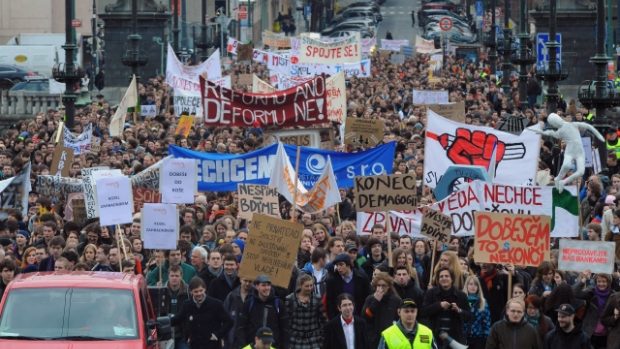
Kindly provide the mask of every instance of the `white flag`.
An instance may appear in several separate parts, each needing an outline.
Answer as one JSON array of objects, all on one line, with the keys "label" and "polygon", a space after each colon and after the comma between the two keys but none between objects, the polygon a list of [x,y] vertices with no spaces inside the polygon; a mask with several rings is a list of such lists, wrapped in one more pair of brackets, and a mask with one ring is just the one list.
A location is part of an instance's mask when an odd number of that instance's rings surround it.
[{"label": "white flag", "polygon": [[127,111],[128,108],[136,106],[138,101],[138,96],[136,79],[135,75],[134,75],[130,84],[114,114],[110,123],[110,136],[115,137],[122,135],[123,129],[125,123]]},{"label": "white flag", "polygon": [[279,143],[275,164],[272,171],[269,186],[276,188],[280,194],[284,196],[289,202],[294,203],[295,187],[297,184],[297,194],[296,207],[304,212],[311,213],[319,212],[341,202],[340,196],[332,166],[331,161],[329,157],[323,172],[313,188],[308,191],[299,180],[296,183],[297,176],[288,156],[285,151],[282,143]]}]

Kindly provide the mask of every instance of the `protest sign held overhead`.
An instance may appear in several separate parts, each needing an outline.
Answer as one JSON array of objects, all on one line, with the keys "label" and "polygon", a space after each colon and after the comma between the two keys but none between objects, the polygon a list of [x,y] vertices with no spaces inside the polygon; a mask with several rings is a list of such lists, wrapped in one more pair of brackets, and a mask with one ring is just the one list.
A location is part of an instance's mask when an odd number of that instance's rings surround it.
[{"label": "protest sign held overhead", "polygon": [[239,184],[237,193],[238,198],[239,218],[248,220],[252,219],[253,214],[261,214],[277,218],[281,217],[279,209],[279,199],[277,189],[268,186],[245,184]]},{"label": "protest sign held overhead", "polygon": [[96,191],[99,213],[99,221],[102,226],[131,223],[133,220],[133,203],[131,185],[129,178],[125,176],[119,176],[117,177],[105,177],[96,180]]},{"label": "protest sign held overhead", "polygon": [[383,140],[384,130],[384,121],[380,119],[366,119],[350,117],[346,119],[345,126],[344,144],[363,147],[371,147],[376,145]]},{"label": "protest sign held overhead", "polygon": [[31,184],[30,180],[31,174],[31,163],[29,162],[25,164],[20,172],[14,176],[4,180],[0,181],[0,219],[6,219],[8,216],[9,210],[13,209],[16,210],[26,217],[28,213],[28,199],[31,189]]},{"label": "protest sign held overhead", "polygon": [[538,215],[518,215],[502,213],[482,212],[475,212],[475,221],[474,259],[476,263],[511,264],[518,266],[530,266],[537,267],[544,261],[550,261],[550,217]]},{"label": "protest sign held overhead", "polygon": [[157,190],[138,187],[133,186],[132,190],[134,205],[134,212],[140,212],[146,203],[161,203],[162,201],[161,193]]},{"label": "protest sign held overhead", "polygon": [[353,63],[358,62],[362,59],[361,54],[360,36],[359,32],[353,32],[353,35],[348,36],[338,40],[327,42],[312,38],[308,36],[302,36],[300,39],[300,46],[298,58],[300,63],[311,63],[334,64]]},{"label": "protest sign held overhead", "polygon": [[272,48],[291,48],[291,42],[290,37],[284,35],[284,33],[276,33],[266,30],[262,32],[262,38],[263,44]]},{"label": "protest sign held overhead", "polygon": [[428,123],[425,135],[425,157],[434,161],[424,161],[424,184],[434,189],[440,178],[446,171],[450,165],[474,165],[481,166],[487,169],[495,152],[496,163],[495,182],[513,185],[533,185],[536,173],[540,147],[540,135],[527,129],[519,135],[515,135],[497,130],[489,127],[477,126],[460,123],[447,119],[429,109],[428,113]]},{"label": "protest sign held overhead", "polygon": [[144,242],[144,248],[148,249],[171,250],[177,249],[177,244],[179,236],[179,226],[178,211],[176,205],[170,204],[146,203],[142,209],[141,222],[141,235]]},{"label": "protest sign held overhead", "polygon": [[409,44],[409,40],[405,39],[399,40],[393,40],[381,39],[381,49],[384,50],[389,51],[400,52],[402,46],[408,46]]},{"label": "protest sign held overhead", "polygon": [[205,125],[209,127],[214,126],[228,126],[274,128],[293,126],[310,126],[330,122],[327,118],[326,90],[325,77],[319,76],[307,82],[289,89],[268,94],[259,94],[245,93],[217,86],[212,82],[201,79],[202,90],[203,94],[204,116]]},{"label": "protest sign held overhead", "polygon": [[180,135],[186,138],[188,137],[192,127],[194,123],[195,117],[194,115],[181,115],[176,129],[175,130],[175,135]]},{"label": "protest sign held overhead", "polygon": [[425,211],[422,219],[421,234],[431,239],[434,239],[440,242],[447,243],[449,242],[450,235],[452,228],[452,222],[451,217],[435,210],[429,209]]},{"label": "protest sign held overhead", "polygon": [[62,127],[64,128],[63,133],[64,146],[73,150],[73,155],[80,155],[84,153],[91,151],[92,145],[93,131],[92,124],[89,123],[81,134],[76,136],[72,134],[70,130],[65,126]]},{"label": "protest sign held overhead", "polygon": [[194,195],[197,191],[196,184],[197,180],[196,175],[196,162],[192,159],[177,159],[171,158],[163,161],[160,171],[160,186],[159,190],[162,195],[162,203],[176,203],[181,204],[194,202]]},{"label": "protest sign held overhead", "polygon": [[[424,236],[420,234],[423,216],[421,211],[417,209],[412,210],[394,211],[388,211],[389,215],[389,219],[388,226],[391,232],[396,232],[400,235],[407,235],[416,238],[423,238]],[[356,211],[356,232],[361,235],[370,235],[372,231],[372,227],[376,224],[386,225],[386,216],[384,212],[364,212]]]},{"label": "protest sign held overhead", "polygon": [[276,91],[276,88],[272,86],[268,83],[264,81],[254,74],[252,74],[252,92],[255,93],[272,93]]},{"label": "protest sign held overhead", "polygon": [[354,189],[356,210],[366,212],[373,212],[393,210],[410,210],[416,208],[418,200],[415,175],[407,174],[388,175],[359,177],[355,177],[355,185]]},{"label": "protest sign held overhead", "polygon": [[297,252],[303,229],[303,225],[282,220],[264,215],[256,214],[249,226],[249,234],[246,243],[242,260],[239,269],[239,277],[254,280],[260,275],[268,275],[271,279],[273,285],[286,288],[289,284],[293,266],[296,260]]},{"label": "protest sign held overhead", "polygon": [[327,116],[330,121],[338,123],[343,123],[346,118],[347,112],[346,93],[346,89],[344,72],[340,72],[335,75],[331,76],[326,80],[327,96]]},{"label": "protest sign held overhead", "polygon": [[449,119],[460,122],[465,122],[465,103],[461,101],[461,102],[450,103],[444,104],[430,104],[426,106],[436,113]]},{"label": "protest sign held overhead", "polygon": [[447,90],[413,90],[413,104],[416,105],[441,104],[445,104],[449,103],[449,95]]},{"label": "protest sign held overhead", "polygon": [[[169,146],[170,154],[176,157],[198,159],[198,187],[200,191],[236,191],[238,183],[260,184],[264,185],[268,184],[275,161],[278,145],[274,144],[242,155],[209,153],[190,150],[173,145]],[[328,158],[332,158],[332,164],[339,188],[352,188],[354,176],[365,176],[392,173],[394,153],[396,142],[390,142],[371,149],[354,153],[349,153],[311,148],[301,147],[299,173],[299,180],[307,187],[313,187],[321,175],[327,163]],[[283,145],[292,163],[296,162],[296,150],[295,146]]]},{"label": "protest sign held overhead", "polygon": [[72,148],[67,148],[60,143],[56,145],[50,169],[50,173],[53,175],[58,176],[68,177],[69,176],[74,157],[74,152]]},{"label": "protest sign held overhead", "polygon": [[565,271],[569,271],[582,272],[586,266],[593,273],[602,273],[611,274],[615,271],[614,267],[615,259],[615,252],[616,242],[602,241],[586,241],[580,240],[560,239],[559,245],[558,269]]},{"label": "protest sign held overhead", "polygon": [[313,213],[322,211],[342,201],[341,200],[331,163],[331,159],[329,157],[321,175],[313,187],[308,191],[303,184],[298,178],[282,143],[279,143],[275,163],[272,170],[270,179],[269,186],[274,188],[290,202],[294,204],[296,208],[304,212]]}]

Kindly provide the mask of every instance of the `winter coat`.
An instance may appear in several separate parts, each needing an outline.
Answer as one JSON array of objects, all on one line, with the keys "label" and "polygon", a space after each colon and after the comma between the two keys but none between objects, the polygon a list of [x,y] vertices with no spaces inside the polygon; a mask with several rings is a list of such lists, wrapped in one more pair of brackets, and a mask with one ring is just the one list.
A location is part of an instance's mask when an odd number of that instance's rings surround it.
[{"label": "winter coat", "polygon": [[[331,318],[335,317],[338,313],[337,306],[337,296],[344,292],[345,286],[344,279],[337,273],[333,274],[330,274],[326,281],[326,290],[325,297],[328,317]],[[353,277],[352,281],[354,290],[352,295],[355,302],[355,309],[354,311],[356,315],[360,315],[367,296],[370,294],[370,283],[368,279],[356,270],[353,270]]]},{"label": "winter coat", "polygon": [[326,319],[322,311],[323,307],[321,301],[318,297],[310,297],[310,302],[307,304],[300,303],[295,293],[291,293],[286,297],[285,302],[289,316],[290,322],[291,349],[312,349],[320,347],[323,340],[323,328],[326,322]]},{"label": "winter coat", "polygon": [[607,349],[620,349],[620,319],[615,319],[614,314],[614,309],[616,304],[619,304],[620,300],[620,293],[616,293],[611,295],[604,310],[603,315],[601,319],[602,323],[606,326],[608,334],[607,341]]},{"label": "winter coat", "polygon": [[240,290],[240,286],[237,286],[226,298],[223,304],[224,308],[232,319],[233,321],[233,326],[230,331],[225,341],[224,349],[229,349],[233,348],[234,340],[234,335],[236,330],[238,326],[239,319],[239,315],[242,310],[243,304],[244,302],[241,296]]},{"label": "winter coat", "polygon": [[312,276],[314,280],[315,285],[314,290],[316,296],[321,297],[325,294],[326,280],[329,274],[327,268],[323,268],[322,273],[319,280],[314,276],[314,269],[313,265],[309,261],[301,270],[301,271]]},{"label": "winter coat", "polygon": [[[464,323],[471,320],[471,313],[466,294],[453,287],[447,290],[445,290],[440,287],[434,287],[426,292],[422,309],[424,316],[424,320],[420,321],[432,330],[435,337],[438,338],[441,332],[446,331],[455,340],[460,343],[466,343],[466,337],[464,327]],[[456,303],[462,312],[458,313],[451,309],[444,310],[440,304],[443,300],[449,303]]]},{"label": "winter coat", "polygon": [[601,321],[604,310],[609,303],[610,300],[613,293],[611,293],[602,309],[599,309],[598,305],[598,298],[594,292],[593,288],[591,287],[584,289],[584,283],[579,282],[573,286],[573,290],[576,297],[580,299],[585,300],[587,304],[585,316],[582,323],[582,329],[588,337],[592,336],[595,331],[597,324]]},{"label": "winter coat", "polygon": [[485,349],[542,349],[542,344],[535,328],[526,322],[524,318],[518,323],[512,323],[507,319],[505,318],[495,323],[491,328],[489,338],[488,336]]},{"label": "winter coat", "polygon": [[[219,340],[225,338],[233,323],[232,319],[224,309],[222,302],[212,297],[207,296],[199,307],[196,303],[191,299],[185,301],[177,314],[171,318],[171,326],[182,325],[187,328],[189,339],[193,346],[196,345],[202,348],[217,349],[221,348]],[[218,340],[212,340],[212,334],[216,336]]]},{"label": "winter coat", "polygon": [[[508,274],[503,274],[498,272],[492,281],[492,286],[489,290],[482,276],[478,277],[480,282],[484,297],[489,305],[489,308],[491,316],[491,323],[494,323],[502,319],[504,315],[504,308],[508,299]],[[513,284],[520,283],[522,282],[522,278],[518,273],[513,278]]]},{"label": "winter coat", "polygon": [[[346,342],[340,314],[328,322],[325,327],[324,338],[322,349],[347,349]],[[355,349],[371,349],[369,342],[367,336],[368,331],[367,326],[362,317],[354,316],[353,322],[355,338]]]},{"label": "winter coat", "polygon": [[[182,270],[183,281],[188,285],[190,281],[196,275],[196,271],[194,267],[186,263],[181,262],[180,266]],[[159,280],[159,266],[147,273],[147,284],[150,286],[155,286]],[[166,283],[168,280],[168,276],[169,264],[167,260],[162,267],[162,283]]]},{"label": "winter coat", "polygon": [[[236,347],[240,347],[249,343],[253,343],[256,332],[261,327],[265,326],[270,328],[273,332],[273,336],[275,340],[274,347],[278,349],[288,349],[290,336],[289,331],[289,316],[284,301],[274,295],[273,290],[268,298],[263,301],[258,295],[257,290],[252,290],[244,302],[242,310],[239,316],[237,331],[235,338],[238,342]],[[266,316],[266,322],[263,321]]]},{"label": "winter coat", "polygon": [[397,295],[391,292],[387,292],[379,302],[375,297],[373,293],[366,298],[362,311],[362,315],[369,327],[369,331],[367,332],[368,338],[372,348],[376,348],[379,342],[381,332],[393,324],[394,321],[398,320],[397,310],[401,302],[401,298]]},{"label": "winter coat", "polygon": [[240,281],[238,276],[234,276],[233,283],[232,281],[232,286],[229,286],[223,271],[216,279],[212,280],[208,287],[208,292],[209,296],[216,298],[223,302],[225,300],[229,293],[233,291],[236,287],[240,286]]},{"label": "winter coat", "polygon": [[488,337],[490,331],[491,323],[491,317],[488,303],[485,302],[484,308],[480,311],[480,300],[478,299],[472,303],[470,301],[470,308],[472,315],[471,321],[465,324],[465,331],[467,338],[484,338]]},{"label": "winter coat", "polygon": [[394,282],[394,287],[398,294],[401,299],[405,299],[409,298],[414,300],[418,306],[418,317],[420,318],[424,315],[420,311],[420,307],[422,306],[424,298],[424,292],[418,287],[412,278],[406,286],[402,286]]},{"label": "winter coat", "polygon": [[591,349],[590,340],[589,338],[580,327],[576,326],[568,333],[559,328],[557,328],[551,331],[545,336],[544,345],[543,349]]}]

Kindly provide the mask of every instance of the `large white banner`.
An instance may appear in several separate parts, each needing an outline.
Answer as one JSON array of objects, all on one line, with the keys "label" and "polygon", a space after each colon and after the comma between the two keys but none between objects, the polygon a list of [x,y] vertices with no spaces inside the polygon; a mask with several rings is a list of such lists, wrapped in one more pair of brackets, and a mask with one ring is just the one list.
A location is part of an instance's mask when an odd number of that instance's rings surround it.
[{"label": "large white banner", "polygon": [[328,120],[339,123],[344,123],[347,114],[346,91],[344,72],[341,72],[326,79],[327,97],[327,108]]},{"label": "large white banner", "polygon": [[361,54],[360,36],[356,31],[354,35],[346,37],[339,41],[327,42],[314,39],[304,35],[300,39],[300,46],[298,58],[300,63],[312,63],[337,64],[358,62],[362,59]]},{"label": "large white banner", "polygon": [[63,137],[64,141],[64,146],[73,150],[74,155],[79,155],[85,152],[89,152],[92,147],[93,131],[92,124],[89,123],[81,134],[76,136],[64,125]]},{"label": "large white banner", "polygon": [[381,42],[381,49],[384,50],[391,51],[400,52],[401,48],[401,46],[409,46],[409,40],[405,39],[399,40],[390,40],[382,39]]},{"label": "large white banner", "polygon": [[504,184],[519,185],[533,185],[537,169],[541,136],[527,128],[519,135],[515,135],[487,127],[469,125],[450,120],[441,116],[429,109],[427,112],[428,118],[425,140],[425,157],[433,161],[424,161],[424,183],[434,189],[437,183],[451,165],[477,165],[488,169],[495,148],[496,161],[495,182]]},{"label": "large white banner", "polygon": [[415,45],[416,53],[425,54],[430,54],[434,53],[441,52],[441,49],[435,49],[433,40],[427,40],[422,37],[423,36],[417,35],[416,38]]},{"label": "large white banner", "polygon": [[[436,210],[451,217],[453,226],[451,234],[457,236],[473,236],[475,232],[474,221],[474,212],[482,211],[517,214],[538,215],[551,216],[551,237],[576,237],[579,233],[579,222],[577,190],[574,186],[565,187],[564,191],[560,193],[553,187],[516,186],[484,183],[478,180],[468,184],[460,184],[460,189],[443,200],[428,206],[431,209]],[[423,216],[422,209],[400,212],[390,211],[390,226],[393,231],[398,232],[402,235],[420,236],[421,221]],[[358,234],[369,234],[374,223],[385,224],[385,218],[383,213],[369,213],[357,212],[357,228]]]},{"label": "large white banner", "polygon": [[182,64],[176,56],[170,44],[168,48],[166,72],[166,83],[174,89],[174,104],[175,114],[178,118],[183,112],[187,112],[191,115],[203,115],[200,99],[200,88],[199,77],[205,73],[208,80],[216,81],[222,78],[220,54],[218,49],[206,60],[200,64],[195,66],[190,66]]}]

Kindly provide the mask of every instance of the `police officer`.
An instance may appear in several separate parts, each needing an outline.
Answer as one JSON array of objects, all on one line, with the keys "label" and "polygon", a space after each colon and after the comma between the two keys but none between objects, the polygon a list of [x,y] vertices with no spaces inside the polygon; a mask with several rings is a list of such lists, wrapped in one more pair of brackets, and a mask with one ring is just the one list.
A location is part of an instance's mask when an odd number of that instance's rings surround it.
[{"label": "police officer", "polygon": [[436,343],[433,337],[433,333],[431,329],[417,322],[418,305],[410,298],[402,299],[398,312],[399,320],[394,324],[383,331],[381,337],[379,344],[378,349],[409,349],[413,348],[420,349],[437,349]]},{"label": "police officer", "polygon": [[199,277],[193,277],[188,285],[191,299],[185,301],[180,310],[171,320],[172,327],[183,323],[187,328],[189,333],[189,337],[188,341],[191,349],[221,349],[221,341],[227,334],[233,325],[233,321],[225,310],[221,301],[212,297],[206,296],[206,286],[203,280]]},{"label": "police officer", "polygon": [[270,328],[266,327],[262,327],[257,330],[254,344],[249,344],[241,349],[275,349],[271,345],[274,341],[273,332]]}]

